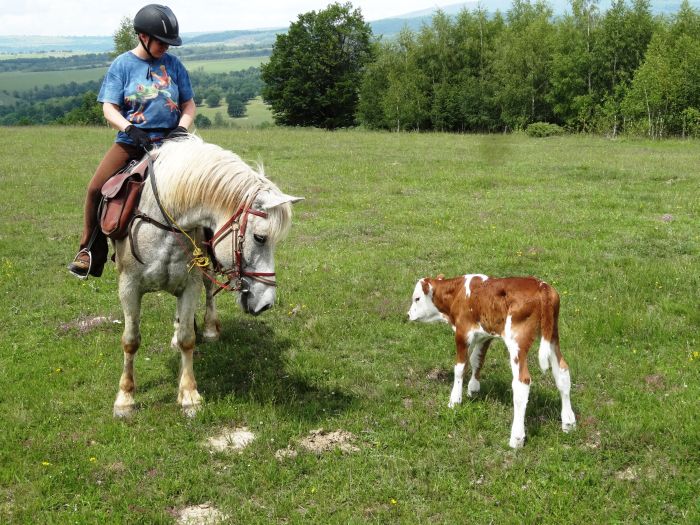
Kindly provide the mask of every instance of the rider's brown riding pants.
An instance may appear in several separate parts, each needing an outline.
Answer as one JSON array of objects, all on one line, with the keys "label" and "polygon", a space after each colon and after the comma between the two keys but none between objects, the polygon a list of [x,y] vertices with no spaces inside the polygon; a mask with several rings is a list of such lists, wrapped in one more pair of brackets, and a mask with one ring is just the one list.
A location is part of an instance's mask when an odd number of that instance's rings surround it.
[{"label": "rider's brown riding pants", "polygon": [[143,150],[134,146],[115,142],[107,152],[97,168],[88,186],[84,209],[84,224],[80,242],[80,249],[87,248],[91,238],[95,232],[95,237],[90,250],[92,257],[92,268],[91,273],[98,275],[102,274],[102,269],[107,259],[108,249],[107,240],[99,227],[97,214],[101,196],[101,188],[107,180],[130,161],[139,158],[143,155]]}]

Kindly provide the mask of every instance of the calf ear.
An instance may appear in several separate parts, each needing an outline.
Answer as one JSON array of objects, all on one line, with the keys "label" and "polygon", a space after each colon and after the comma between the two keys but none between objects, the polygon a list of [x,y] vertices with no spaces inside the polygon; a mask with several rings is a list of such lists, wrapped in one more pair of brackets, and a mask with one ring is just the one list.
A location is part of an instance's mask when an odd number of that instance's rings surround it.
[{"label": "calf ear", "polygon": [[428,295],[430,290],[430,286],[429,281],[428,283],[429,278],[425,278],[421,280],[422,290],[424,294],[424,295]]}]

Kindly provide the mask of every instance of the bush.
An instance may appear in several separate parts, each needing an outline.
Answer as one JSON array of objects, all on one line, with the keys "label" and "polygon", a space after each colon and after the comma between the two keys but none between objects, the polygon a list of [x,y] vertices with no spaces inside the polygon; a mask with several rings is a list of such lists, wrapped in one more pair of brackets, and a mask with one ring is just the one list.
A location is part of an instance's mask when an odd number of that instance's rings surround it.
[{"label": "bush", "polygon": [[531,137],[541,137],[558,136],[564,134],[564,129],[558,125],[544,122],[537,122],[529,125],[526,130],[527,135]]}]

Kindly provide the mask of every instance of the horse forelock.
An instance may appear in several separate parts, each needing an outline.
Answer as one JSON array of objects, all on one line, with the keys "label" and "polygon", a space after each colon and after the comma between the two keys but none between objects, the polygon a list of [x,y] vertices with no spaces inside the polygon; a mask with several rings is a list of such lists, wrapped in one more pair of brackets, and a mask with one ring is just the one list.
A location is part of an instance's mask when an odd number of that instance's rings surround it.
[{"label": "horse forelock", "polygon": [[[275,184],[265,177],[261,167],[256,171],[247,164],[237,155],[214,144],[207,143],[198,137],[191,135],[187,137],[165,143],[158,151],[154,167],[161,203],[172,215],[178,215],[197,206],[204,206],[210,208],[223,215],[230,215],[243,204],[252,205],[255,196],[264,191],[279,192]],[[274,207],[269,210],[269,236],[277,240],[285,236],[291,223],[291,208],[288,204]]]}]

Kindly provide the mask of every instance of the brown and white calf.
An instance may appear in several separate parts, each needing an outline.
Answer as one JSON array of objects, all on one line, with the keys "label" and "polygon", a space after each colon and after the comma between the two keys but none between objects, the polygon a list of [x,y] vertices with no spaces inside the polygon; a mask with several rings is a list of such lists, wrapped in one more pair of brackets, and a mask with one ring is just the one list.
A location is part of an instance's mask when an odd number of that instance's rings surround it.
[{"label": "brown and white calf", "polygon": [[503,340],[509,352],[513,378],[512,382],[514,414],[509,445],[514,448],[522,447],[525,439],[525,415],[531,379],[527,363],[528,352],[537,336],[541,335],[538,358],[543,372],[550,366],[562,400],[561,420],[564,433],[575,428],[575,418],[570,401],[570,373],[559,347],[558,322],[560,299],[556,290],[547,283],[532,277],[491,278],[484,275],[476,274],[447,279],[442,277],[421,279],[416,285],[408,314],[411,321],[434,322],[442,321],[451,324],[455,332],[456,362],[454,369],[454,382],[449,403],[450,408],[462,401],[463,377],[469,349],[472,374],[468,386],[468,396],[472,396],[480,390],[480,374],[486,352],[492,341],[498,337]]}]

